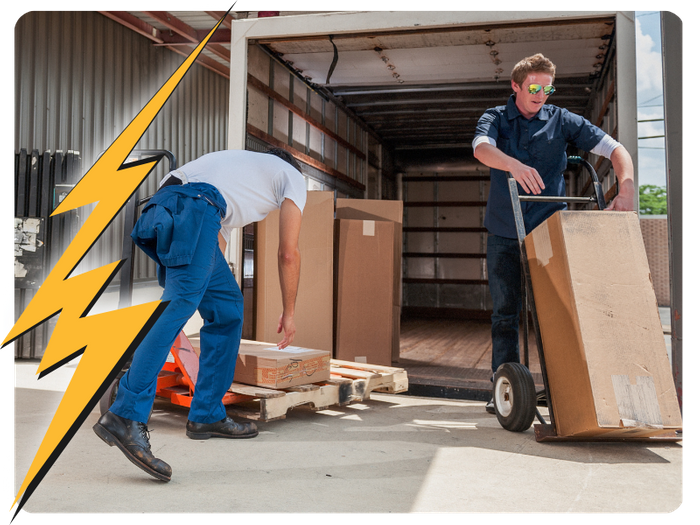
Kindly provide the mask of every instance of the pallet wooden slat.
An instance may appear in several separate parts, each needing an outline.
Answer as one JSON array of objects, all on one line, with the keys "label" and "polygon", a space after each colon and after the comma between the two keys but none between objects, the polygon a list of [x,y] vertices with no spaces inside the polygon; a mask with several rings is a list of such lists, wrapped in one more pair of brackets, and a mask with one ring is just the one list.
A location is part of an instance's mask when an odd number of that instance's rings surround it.
[{"label": "pallet wooden slat", "polygon": [[279,390],[234,383],[229,391],[245,398],[227,406],[227,412],[240,417],[266,422],[285,418],[289,410],[299,406],[306,405],[315,410],[322,410],[332,406],[343,406],[368,399],[372,391],[392,393],[400,393],[408,390],[408,378],[405,370],[398,368],[362,364],[331,360],[331,378],[326,381]]},{"label": "pallet wooden slat", "polygon": [[[298,406],[307,405],[315,410],[320,410],[333,406],[344,406],[351,403],[368,399],[372,391],[391,393],[400,393],[408,390],[408,379],[407,372],[400,368],[330,359],[330,379],[317,383],[296,386],[285,389],[275,389],[233,382],[224,400],[228,412],[241,417],[265,422],[285,418],[288,411]],[[186,369],[189,375],[197,374],[199,338],[195,336],[186,337],[183,333],[173,346],[173,353],[176,363]],[[270,343],[255,343],[267,346]]]},{"label": "pallet wooden slat", "polygon": [[331,360],[331,373],[338,374],[347,377],[357,376],[361,372],[363,372],[368,382],[366,396],[372,391],[378,391],[390,393],[400,393],[408,390],[408,376],[406,371],[400,368],[344,361],[336,360]]}]

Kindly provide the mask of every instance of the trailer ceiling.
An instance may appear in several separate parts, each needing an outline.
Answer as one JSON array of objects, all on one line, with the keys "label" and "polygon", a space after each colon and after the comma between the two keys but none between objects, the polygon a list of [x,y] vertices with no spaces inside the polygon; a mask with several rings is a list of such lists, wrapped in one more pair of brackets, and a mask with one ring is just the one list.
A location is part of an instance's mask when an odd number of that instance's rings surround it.
[{"label": "trailer ceiling", "polygon": [[[422,28],[392,32],[363,32],[261,40],[255,43],[268,49],[320,91],[338,99],[372,129],[386,145],[398,150],[461,148],[471,144],[476,121],[486,108],[505,103],[511,91],[509,78],[512,67],[523,57],[540,52],[557,63],[556,92],[550,100],[579,114],[585,115],[613,42],[614,16],[564,20],[441,28]],[[164,46],[186,56],[221,16],[222,12],[102,12],[107,16],[152,40],[155,45]],[[207,46],[199,63],[221,75],[228,76],[230,65],[230,21],[240,15],[235,12],[217,33],[213,43]],[[332,69],[335,45],[338,60]]]}]

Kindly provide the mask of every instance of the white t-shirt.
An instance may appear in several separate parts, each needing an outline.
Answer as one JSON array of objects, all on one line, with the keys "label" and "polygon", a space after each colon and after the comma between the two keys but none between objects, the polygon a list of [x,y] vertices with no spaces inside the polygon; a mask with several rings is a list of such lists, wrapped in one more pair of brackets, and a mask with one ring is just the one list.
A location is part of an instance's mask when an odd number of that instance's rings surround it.
[{"label": "white t-shirt", "polygon": [[217,188],[227,203],[226,215],[222,221],[221,234],[228,241],[232,229],[245,226],[263,219],[272,211],[280,208],[286,198],[290,198],[303,213],[306,200],[306,184],[302,174],[288,163],[275,155],[242,150],[226,150],[206,154],[169,173],[162,181],[161,185],[172,175],[179,178],[185,183],[201,182],[210,184]]}]

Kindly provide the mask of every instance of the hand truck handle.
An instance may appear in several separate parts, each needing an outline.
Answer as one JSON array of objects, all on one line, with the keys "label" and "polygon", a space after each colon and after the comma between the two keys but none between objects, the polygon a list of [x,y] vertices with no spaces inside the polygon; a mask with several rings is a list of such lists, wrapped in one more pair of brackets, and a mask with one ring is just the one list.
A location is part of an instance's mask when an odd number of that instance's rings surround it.
[{"label": "hand truck handle", "polygon": [[[545,196],[533,195],[519,195],[518,200],[523,201],[556,202],[579,203],[585,204],[590,203],[595,203],[600,211],[606,209],[605,198],[602,190],[602,186],[592,165],[580,157],[571,156],[567,158],[569,163],[574,165],[583,164],[587,169],[591,177],[594,193],[593,195],[586,197]],[[513,176],[509,173],[508,175],[509,179]]]},{"label": "hand truck handle", "polygon": [[606,208],[605,198],[602,189],[602,185],[599,180],[595,170],[591,164],[580,156],[569,156],[567,159],[568,163],[576,165],[583,164],[587,169],[590,175],[593,187],[597,205],[600,211]]}]

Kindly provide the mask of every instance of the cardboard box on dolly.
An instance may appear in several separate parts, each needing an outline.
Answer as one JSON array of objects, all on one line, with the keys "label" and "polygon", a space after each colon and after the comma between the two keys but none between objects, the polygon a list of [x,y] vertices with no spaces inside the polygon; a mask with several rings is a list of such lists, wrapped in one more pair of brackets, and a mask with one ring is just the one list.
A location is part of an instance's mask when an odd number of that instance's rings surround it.
[{"label": "cardboard box on dolly", "polygon": [[526,236],[525,242],[539,324],[557,434],[561,436],[650,437],[682,428],[682,420],[638,218],[635,212],[562,211],[556,213]]}]

